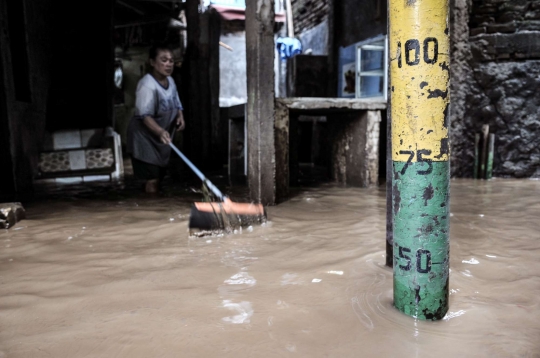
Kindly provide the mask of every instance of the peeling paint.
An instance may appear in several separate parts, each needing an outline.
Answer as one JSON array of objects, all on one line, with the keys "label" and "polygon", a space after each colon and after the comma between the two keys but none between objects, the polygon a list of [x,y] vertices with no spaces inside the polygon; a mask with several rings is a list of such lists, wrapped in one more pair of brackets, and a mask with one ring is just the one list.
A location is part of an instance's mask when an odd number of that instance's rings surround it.
[{"label": "peeling paint", "polygon": [[448,88],[445,92],[439,89],[432,90],[434,91],[428,89],[429,95],[427,98],[439,98],[439,97],[444,99],[447,97],[448,93]]}]

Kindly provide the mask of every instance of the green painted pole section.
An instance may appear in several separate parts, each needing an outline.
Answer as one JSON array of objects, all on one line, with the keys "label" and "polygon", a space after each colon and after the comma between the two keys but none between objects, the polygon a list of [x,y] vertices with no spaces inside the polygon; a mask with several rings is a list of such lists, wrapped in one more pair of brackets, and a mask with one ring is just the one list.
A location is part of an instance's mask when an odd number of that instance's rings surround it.
[{"label": "green painted pole section", "polygon": [[[432,162],[432,173],[425,175],[427,163],[418,163],[394,162],[394,262],[394,306],[406,314],[422,320],[441,320],[448,310],[449,288],[449,206],[448,202],[449,184],[449,162]],[[402,168],[407,167],[404,174]]]}]

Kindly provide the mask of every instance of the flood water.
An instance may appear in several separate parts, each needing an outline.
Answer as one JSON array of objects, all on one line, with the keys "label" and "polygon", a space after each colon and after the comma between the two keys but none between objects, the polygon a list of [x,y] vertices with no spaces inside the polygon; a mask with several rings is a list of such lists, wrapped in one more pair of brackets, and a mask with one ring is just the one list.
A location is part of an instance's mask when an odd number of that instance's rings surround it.
[{"label": "flood water", "polygon": [[10,230],[0,230],[0,357],[400,357],[540,357],[540,181],[495,179],[491,181],[453,180],[451,186],[450,310],[444,320],[436,322],[415,321],[392,307],[392,269],[385,267],[385,187],[369,189],[341,188],[329,185],[298,191],[290,201],[267,209],[269,223],[230,236],[188,239],[189,208],[196,195],[150,197],[142,195],[63,196],[26,205],[27,218]]}]

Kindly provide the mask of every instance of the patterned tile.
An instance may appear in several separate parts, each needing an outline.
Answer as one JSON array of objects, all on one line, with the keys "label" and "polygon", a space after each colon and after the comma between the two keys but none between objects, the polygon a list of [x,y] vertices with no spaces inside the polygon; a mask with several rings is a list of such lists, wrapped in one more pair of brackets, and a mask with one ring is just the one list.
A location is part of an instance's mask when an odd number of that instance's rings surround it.
[{"label": "patterned tile", "polygon": [[114,154],[111,148],[104,148],[100,149],[94,149],[86,150],[86,160],[88,169],[107,168],[113,166],[114,162]]},{"label": "patterned tile", "polygon": [[67,171],[71,170],[70,169],[69,152],[54,152],[52,153],[41,153],[40,155],[39,168],[41,172],[48,173]]}]

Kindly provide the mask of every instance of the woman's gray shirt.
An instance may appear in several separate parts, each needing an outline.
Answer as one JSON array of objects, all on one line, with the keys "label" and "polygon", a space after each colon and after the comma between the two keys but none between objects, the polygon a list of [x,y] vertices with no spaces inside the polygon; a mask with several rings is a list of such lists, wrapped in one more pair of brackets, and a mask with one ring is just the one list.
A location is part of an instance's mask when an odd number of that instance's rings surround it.
[{"label": "woman's gray shirt", "polygon": [[135,158],[144,162],[163,167],[167,166],[170,156],[171,149],[169,145],[163,144],[160,141],[146,126],[143,122],[144,117],[149,116],[153,118],[159,126],[165,130],[169,131],[173,122],[176,118],[179,110],[183,109],[176,86],[171,77],[167,77],[169,83],[168,88],[164,88],[151,74],[146,74],[138,83],[136,94],[135,112],[128,127],[127,136],[127,152]]}]

